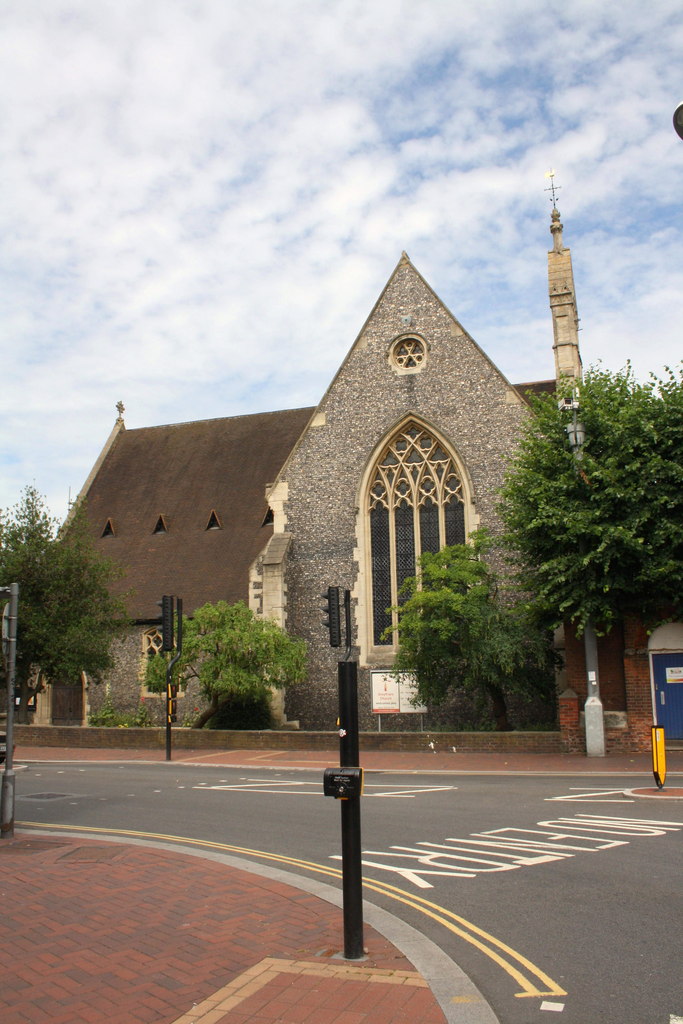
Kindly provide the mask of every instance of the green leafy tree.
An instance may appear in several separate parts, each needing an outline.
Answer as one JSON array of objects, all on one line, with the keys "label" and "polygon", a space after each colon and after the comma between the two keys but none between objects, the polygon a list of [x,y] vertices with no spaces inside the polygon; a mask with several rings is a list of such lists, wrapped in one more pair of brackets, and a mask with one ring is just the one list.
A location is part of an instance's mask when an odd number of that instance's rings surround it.
[{"label": "green leafy tree", "polygon": [[621,372],[589,369],[580,386],[578,417],[585,427],[585,441],[577,458],[570,446],[566,430],[572,414],[559,409],[555,396],[537,400],[503,491],[501,512],[507,526],[509,543],[520,565],[519,582],[532,596],[539,618],[549,626],[573,620],[580,633],[589,619],[604,631],[628,612],[656,622],[666,608],[676,616],[683,610],[683,371],[667,371],[667,377],[638,383],[629,365]]},{"label": "green leafy tree", "polygon": [[28,701],[46,682],[77,683],[83,670],[96,680],[112,665],[111,642],[127,625],[124,601],[110,596],[109,585],[120,576],[120,570],[95,552],[89,533],[84,508],[77,509],[66,530],[60,530],[58,522],[49,515],[42,497],[34,487],[26,487],[18,505],[0,515],[0,581],[5,585],[16,582],[20,587],[17,630],[16,681],[21,697],[17,718],[26,722]]},{"label": "green leafy tree", "polygon": [[480,530],[471,544],[446,547],[437,553],[426,553],[421,556],[418,575],[406,581],[402,589],[403,602],[397,607],[399,645],[394,671],[408,671],[415,675],[419,700],[434,705],[441,704],[459,690],[464,689],[486,695],[497,730],[510,729],[506,697],[513,692],[548,694],[553,686],[553,657],[549,636],[531,624],[523,604],[513,603],[501,580],[484,559],[491,543]]},{"label": "green leafy tree", "polygon": [[[306,671],[306,647],[303,641],[290,637],[272,619],[258,619],[242,601],[230,606],[226,601],[199,607],[191,617],[183,617],[183,639],[182,652],[174,673],[174,680],[185,684],[197,679],[201,696],[206,700],[207,706],[199,715],[193,727],[201,728],[215,715],[233,700],[260,699],[274,687],[279,688],[302,681]],[[157,655],[149,659],[147,670],[147,686],[160,693],[165,687],[167,658]]]}]

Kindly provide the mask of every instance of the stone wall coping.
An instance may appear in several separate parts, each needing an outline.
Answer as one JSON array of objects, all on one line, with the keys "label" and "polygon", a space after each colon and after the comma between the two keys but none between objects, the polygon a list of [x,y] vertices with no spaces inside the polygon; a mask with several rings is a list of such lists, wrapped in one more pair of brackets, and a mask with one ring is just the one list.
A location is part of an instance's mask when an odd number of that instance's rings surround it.
[{"label": "stone wall coping", "polygon": [[[455,747],[458,751],[505,751],[553,753],[562,751],[560,731],[464,732],[425,732],[361,732],[360,745],[365,750],[423,751],[432,741],[439,750]],[[179,727],[173,729],[172,740],[174,748],[186,750],[247,749],[322,750],[336,749],[339,741],[337,731],[262,730],[258,731],[199,730]],[[15,739],[17,746],[138,749],[158,750],[165,748],[165,728],[149,728],[15,725]]]}]

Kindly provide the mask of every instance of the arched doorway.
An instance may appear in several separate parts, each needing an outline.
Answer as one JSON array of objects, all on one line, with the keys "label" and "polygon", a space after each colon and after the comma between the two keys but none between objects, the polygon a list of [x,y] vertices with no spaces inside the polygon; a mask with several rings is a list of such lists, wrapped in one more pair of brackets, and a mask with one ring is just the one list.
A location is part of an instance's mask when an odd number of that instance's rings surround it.
[{"label": "arched doorway", "polygon": [[650,659],[654,723],[664,728],[666,739],[683,739],[683,622],[665,624],[653,631],[648,643]]}]

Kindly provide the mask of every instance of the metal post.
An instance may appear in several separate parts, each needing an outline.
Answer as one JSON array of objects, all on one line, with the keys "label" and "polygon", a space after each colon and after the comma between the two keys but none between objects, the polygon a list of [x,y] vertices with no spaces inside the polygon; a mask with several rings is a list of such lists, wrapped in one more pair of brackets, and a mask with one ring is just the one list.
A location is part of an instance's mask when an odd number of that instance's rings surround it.
[{"label": "metal post", "polygon": [[357,690],[357,664],[352,661],[343,661],[338,663],[339,714],[340,728],[340,767],[359,767],[358,705]]},{"label": "metal post", "polygon": [[166,712],[165,735],[165,757],[166,761],[171,761],[172,757],[172,742],[171,719],[172,695],[172,662],[169,662],[166,669]]},{"label": "metal post", "polygon": [[166,761],[171,761],[172,745],[172,733],[171,726],[173,693],[172,695],[172,684],[173,670],[182,653],[182,611],[183,603],[181,598],[171,599],[175,601],[177,617],[177,625],[176,634],[177,640],[176,653],[169,663],[166,670]]},{"label": "metal post", "polygon": [[597,640],[592,621],[589,619],[586,623],[584,631],[584,645],[587,680],[587,697],[584,707],[585,720],[586,752],[587,756],[605,756],[605,743],[603,706],[600,696],[598,663]]},{"label": "metal post", "polygon": [[0,837],[14,838],[15,796],[15,773],[13,766],[14,741],[13,737],[14,715],[14,697],[16,662],[16,649],[19,584],[14,583],[9,586],[9,611],[7,637],[4,642],[6,651],[7,697],[6,754],[0,794]]},{"label": "metal post", "polygon": [[[584,627],[584,648],[587,679],[587,697],[584,707],[584,715],[587,756],[605,756],[605,745],[603,705],[600,698],[597,641],[593,621],[589,618]],[[579,399],[578,389],[574,389],[570,405],[572,412],[572,423],[565,428],[567,433],[578,471],[580,470],[583,456],[582,449],[586,439],[586,433],[583,424],[578,421]],[[579,548],[583,554],[584,546],[583,542]]]},{"label": "metal post", "polygon": [[[360,795],[354,795],[340,801],[341,805],[344,939],[344,958],[351,960],[363,959],[364,953],[362,890]],[[359,767],[359,758],[357,676],[357,666],[355,662],[344,661],[338,663],[340,742],[340,767]]]}]

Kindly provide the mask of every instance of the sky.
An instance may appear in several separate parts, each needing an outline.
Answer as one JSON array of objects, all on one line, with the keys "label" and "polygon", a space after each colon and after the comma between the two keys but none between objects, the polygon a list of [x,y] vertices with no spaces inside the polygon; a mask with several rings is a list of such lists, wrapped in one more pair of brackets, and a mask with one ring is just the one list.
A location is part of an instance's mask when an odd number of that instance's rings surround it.
[{"label": "sky", "polygon": [[619,370],[630,360],[639,379],[681,361],[683,143],[672,130],[673,111],[683,99],[683,9],[679,0],[552,3],[541,0],[39,0],[0,6],[0,510],[17,504],[26,485],[36,486],[54,515],[62,519],[101,451],[123,401],[127,428],[316,405],[352,344],[404,250],[451,311],[512,383],[553,376],[552,331],[547,292],[551,171],[574,269],[584,364]]}]

